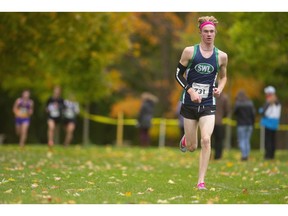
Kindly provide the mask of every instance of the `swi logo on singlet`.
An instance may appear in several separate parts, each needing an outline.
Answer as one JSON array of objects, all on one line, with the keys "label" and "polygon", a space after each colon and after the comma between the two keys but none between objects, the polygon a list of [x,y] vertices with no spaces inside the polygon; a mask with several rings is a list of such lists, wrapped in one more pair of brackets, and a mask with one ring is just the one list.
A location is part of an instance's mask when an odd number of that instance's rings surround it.
[{"label": "swi logo on singlet", "polygon": [[206,63],[201,63],[197,64],[194,68],[198,73],[203,74],[209,74],[213,72],[214,71],[214,67],[210,64]]}]

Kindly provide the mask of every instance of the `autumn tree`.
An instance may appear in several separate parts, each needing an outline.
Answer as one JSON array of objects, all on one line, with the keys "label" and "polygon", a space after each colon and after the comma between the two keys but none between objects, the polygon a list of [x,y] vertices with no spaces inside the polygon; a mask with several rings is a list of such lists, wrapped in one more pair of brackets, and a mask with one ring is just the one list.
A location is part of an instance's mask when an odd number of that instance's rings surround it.
[{"label": "autumn tree", "polygon": [[13,93],[25,88],[29,88],[33,90],[38,98],[43,102],[48,98],[54,85],[61,85],[66,92],[73,93],[78,101],[87,108],[91,102],[97,101],[110,95],[120,79],[115,78],[115,71],[111,74],[107,68],[128,49],[130,44],[129,37],[131,31],[129,14],[125,13],[0,13],[0,29],[2,33],[0,39],[0,62],[1,88]]}]

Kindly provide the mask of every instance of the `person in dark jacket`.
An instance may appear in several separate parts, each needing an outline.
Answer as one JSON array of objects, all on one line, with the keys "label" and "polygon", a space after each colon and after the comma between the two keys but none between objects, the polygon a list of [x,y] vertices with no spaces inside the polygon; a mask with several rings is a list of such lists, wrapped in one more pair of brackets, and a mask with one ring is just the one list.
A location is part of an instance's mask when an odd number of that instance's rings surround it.
[{"label": "person in dark jacket", "polygon": [[229,99],[227,94],[225,93],[223,93],[219,96],[221,97],[216,98],[216,102],[217,106],[216,105],[215,124],[214,129],[212,134],[213,140],[213,146],[215,150],[214,157],[215,160],[221,159],[222,157],[224,143],[225,133],[225,126],[222,122],[223,118],[227,117],[229,113],[230,109]]},{"label": "person in dark jacket", "polygon": [[255,110],[253,102],[248,97],[243,90],[240,90],[237,95],[234,110],[234,112],[233,112],[236,117],[237,123],[237,134],[238,142],[242,155],[241,161],[247,161],[250,153],[251,146],[250,141],[253,130],[253,128],[255,121]]},{"label": "person in dark jacket", "polygon": [[151,127],[151,123],[154,111],[154,107],[156,102],[158,101],[157,97],[149,93],[144,93],[141,95],[142,101],[142,105],[137,119],[138,121],[138,126],[140,130],[140,142],[142,146],[146,147],[150,145],[150,141],[149,130]]}]

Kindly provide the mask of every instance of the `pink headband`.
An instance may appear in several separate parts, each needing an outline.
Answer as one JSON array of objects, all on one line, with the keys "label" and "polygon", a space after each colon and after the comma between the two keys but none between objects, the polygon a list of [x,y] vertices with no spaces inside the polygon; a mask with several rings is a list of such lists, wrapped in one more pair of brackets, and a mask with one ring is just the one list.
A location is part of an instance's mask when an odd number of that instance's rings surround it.
[{"label": "pink headband", "polygon": [[206,21],[202,23],[199,27],[199,28],[201,31],[203,27],[207,25],[213,25],[215,28],[215,24],[213,22],[209,21]]}]

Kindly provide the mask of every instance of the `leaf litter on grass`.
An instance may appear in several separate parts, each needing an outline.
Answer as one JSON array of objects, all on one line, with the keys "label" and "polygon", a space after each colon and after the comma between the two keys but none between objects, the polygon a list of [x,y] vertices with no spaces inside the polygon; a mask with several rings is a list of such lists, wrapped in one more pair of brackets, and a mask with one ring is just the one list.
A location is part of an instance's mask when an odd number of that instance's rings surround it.
[{"label": "leaf litter on grass", "polygon": [[[253,158],[245,164],[234,159],[239,156],[239,152],[229,158],[225,158],[221,161],[212,161],[209,166],[206,178],[208,191],[197,191],[194,184],[197,180],[198,168],[198,154],[190,154],[182,155],[172,148],[159,149],[117,148],[79,148],[65,148],[57,147],[49,156],[44,147],[28,147],[25,152],[14,152],[15,146],[5,148],[1,147],[0,158],[4,165],[0,181],[0,202],[13,203],[123,203],[129,202],[134,203],[246,203],[288,203],[287,193],[287,162],[275,161],[271,163]],[[119,196],[113,196],[118,191]],[[266,199],[269,195],[270,200]]]}]

